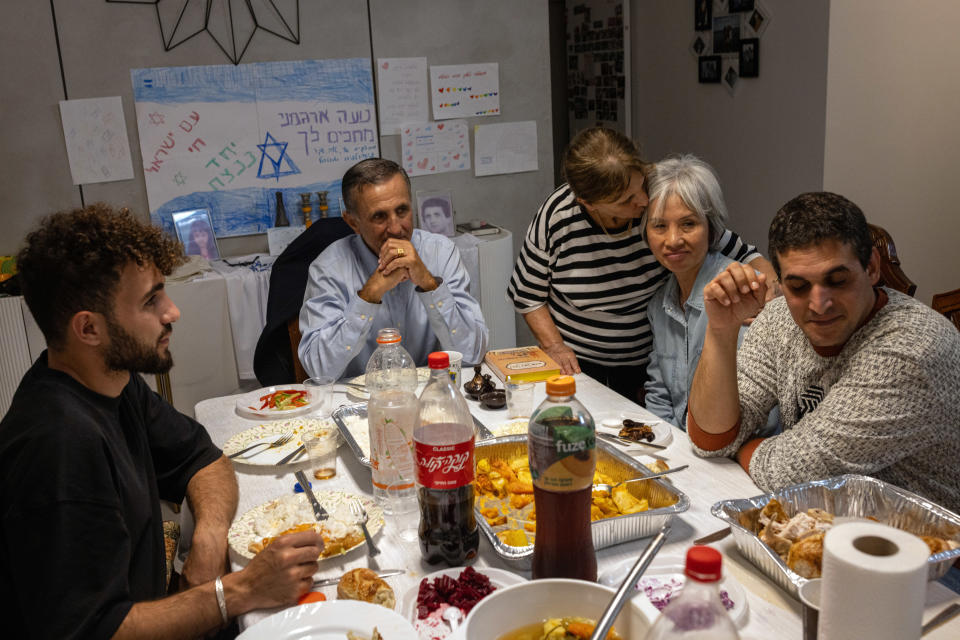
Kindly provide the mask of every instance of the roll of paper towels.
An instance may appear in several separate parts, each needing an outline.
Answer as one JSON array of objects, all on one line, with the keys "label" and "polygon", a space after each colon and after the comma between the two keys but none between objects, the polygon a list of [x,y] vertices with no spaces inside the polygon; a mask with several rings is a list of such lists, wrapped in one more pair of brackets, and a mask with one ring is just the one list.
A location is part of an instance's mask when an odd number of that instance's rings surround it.
[{"label": "roll of paper towels", "polygon": [[836,525],[826,533],[823,546],[822,583],[818,632],[818,640],[835,640],[855,638],[868,638],[872,640],[908,640],[920,637],[926,591],[928,547],[919,537],[887,525],[871,522],[859,521]]}]

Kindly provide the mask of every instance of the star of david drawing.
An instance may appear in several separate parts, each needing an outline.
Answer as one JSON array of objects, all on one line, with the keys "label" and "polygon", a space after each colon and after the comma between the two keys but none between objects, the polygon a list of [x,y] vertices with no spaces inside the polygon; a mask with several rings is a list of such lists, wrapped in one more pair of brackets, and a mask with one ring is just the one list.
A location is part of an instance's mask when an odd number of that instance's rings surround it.
[{"label": "star of david drawing", "polygon": [[[288,175],[297,174],[301,172],[286,153],[288,142],[279,142],[273,137],[271,133],[267,132],[264,143],[256,145],[261,151],[261,156],[258,171],[258,178],[275,178],[278,182],[280,177]],[[264,173],[265,160],[268,161],[272,168],[272,173]],[[287,169],[282,169],[283,165],[286,165]]]},{"label": "star of david drawing", "polygon": [[182,172],[177,172],[174,176],[174,180],[177,185],[184,185],[186,181],[186,179]]},{"label": "star of david drawing", "polygon": [[163,114],[157,112],[149,113],[149,119],[151,124],[155,125],[164,124],[164,118]]}]

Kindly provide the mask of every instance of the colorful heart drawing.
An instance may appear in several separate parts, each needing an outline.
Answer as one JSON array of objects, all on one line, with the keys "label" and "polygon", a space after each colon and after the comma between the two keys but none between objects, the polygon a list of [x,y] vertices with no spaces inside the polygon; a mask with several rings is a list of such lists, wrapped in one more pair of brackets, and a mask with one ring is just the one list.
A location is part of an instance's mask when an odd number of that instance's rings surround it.
[{"label": "colorful heart drawing", "polygon": [[413,157],[414,156],[410,155],[407,157],[407,161],[412,161]]},{"label": "colorful heart drawing", "polygon": [[443,123],[439,123],[437,126],[438,131],[439,130],[442,130],[444,128],[444,124]]},{"label": "colorful heart drawing", "polygon": [[438,88],[438,92],[443,94],[444,88],[440,87],[442,88]]},{"label": "colorful heart drawing", "polygon": [[430,169],[431,172],[435,171],[436,167],[435,166],[431,166]]},{"label": "colorful heart drawing", "polygon": [[383,62],[382,67],[383,69],[387,69],[389,65],[389,63],[387,62]]},{"label": "colorful heart drawing", "polygon": [[425,169],[428,163],[428,159],[427,158],[423,158],[420,162],[417,163],[417,167],[421,169]]},{"label": "colorful heart drawing", "polygon": [[460,155],[458,152],[457,154],[453,156],[454,161],[455,160],[459,159]]},{"label": "colorful heart drawing", "polygon": [[410,129],[406,129],[405,128],[404,133],[408,134],[410,133]]}]

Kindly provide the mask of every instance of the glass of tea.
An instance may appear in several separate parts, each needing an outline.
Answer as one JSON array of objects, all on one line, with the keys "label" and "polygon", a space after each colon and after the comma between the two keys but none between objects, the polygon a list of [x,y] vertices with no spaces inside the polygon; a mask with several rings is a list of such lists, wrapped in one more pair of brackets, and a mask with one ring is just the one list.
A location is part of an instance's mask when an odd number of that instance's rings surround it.
[{"label": "glass of tea", "polygon": [[311,432],[304,433],[302,438],[310,463],[314,478],[318,480],[325,480],[335,477],[337,472],[337,429],[330,427],[324,427]]}]

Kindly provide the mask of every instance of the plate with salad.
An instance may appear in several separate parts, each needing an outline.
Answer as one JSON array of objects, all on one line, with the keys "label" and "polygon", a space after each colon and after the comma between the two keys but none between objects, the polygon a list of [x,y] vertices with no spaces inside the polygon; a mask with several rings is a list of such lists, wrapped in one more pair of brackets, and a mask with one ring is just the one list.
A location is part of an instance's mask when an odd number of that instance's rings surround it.
[{"label": "plate with salad", "polygon": [[264,418],[278,419],[302,415],[308,413],[313,409],[306,388],[301,384],[289,384],[267,387],[244,394],[236,400],[236,412],[242,416],[255,419]]}]

